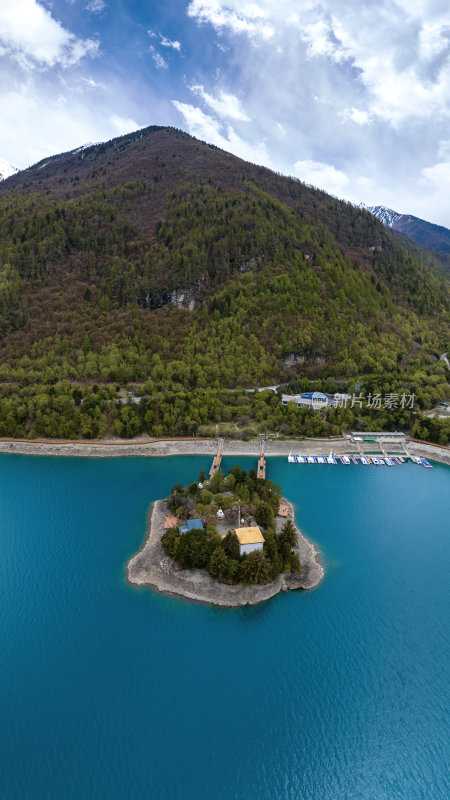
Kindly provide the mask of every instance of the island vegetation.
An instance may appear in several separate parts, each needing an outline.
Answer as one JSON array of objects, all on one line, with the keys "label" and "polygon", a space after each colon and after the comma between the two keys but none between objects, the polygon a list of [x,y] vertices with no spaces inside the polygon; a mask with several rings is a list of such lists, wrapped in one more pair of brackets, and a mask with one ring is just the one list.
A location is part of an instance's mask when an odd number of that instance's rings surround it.
[{"label": "island vegetation", "polygon": [[[174,486],[167,501],[168,508],[179,518],[180,524],[191,518],[201,518],[202,526],[180,533],[178,525],[165,531],[161,539],[166,554],[182,569],[206,569],[214,580],[222,583],[247,585],[264,584],[277,580],[281,573],[301,574],[300,560],[297,551],[297,532],[291,519],[286,519],[283,524],[276,524],[281,498],[281,487],[276,485],[270,480],[258,479],[253,468],[247,473],[236,465],[224,476],[220,469],[205,485],[205,473],[201,471],[198,481],[190,484],[184,488],[179,484]],[[264,538],[263,549],[241,554],[239,540],[235,530],[244,525],[258,527]]]}]

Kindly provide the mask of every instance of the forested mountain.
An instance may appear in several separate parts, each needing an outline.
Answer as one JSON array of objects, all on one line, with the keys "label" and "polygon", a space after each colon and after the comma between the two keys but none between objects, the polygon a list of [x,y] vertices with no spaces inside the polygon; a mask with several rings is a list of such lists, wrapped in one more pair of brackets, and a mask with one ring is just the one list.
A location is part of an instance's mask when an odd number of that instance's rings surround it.
[{"label": "forested mountain", "polygon": [[[195,413],[185,398],[267,383],[308,379],[353,380],[357,375],[389,385],[422,372],[428,388],[428,373],[438,370],[437,384],[446,383],[437,356],[447,348],[448,282],[419,258],[407,251],[372,214],[261,167],[254,166],[174,129],[151,127],[126,136],[47,159],[0,184],[0,379],[4,400],[0,417],[0,433],[65,435],[100,435],[112,425],[116,432],[196,432],[203,423],[236,419],[233,411],[218,411],[224,404],[199,399]],[[140,417],[134,427],[120,428],[125,409],[113,404],[114,393],[109,384],[146,384],[138,391],[159,401],[125,412]],[[90,427],[91,405],[103,422]],[[27,398],[20,413],[15,406],[18,397]],[[169,397],[177,396],[178,412]]]},{"label": "forested mountain", "polygon": [[450,276],[450,252],[446,252],[433,249],[420,244],[407,235],[396,230],[392,229],[392,235],[395,241],[415,258],[425,264],[440,278],[447,282]]}]

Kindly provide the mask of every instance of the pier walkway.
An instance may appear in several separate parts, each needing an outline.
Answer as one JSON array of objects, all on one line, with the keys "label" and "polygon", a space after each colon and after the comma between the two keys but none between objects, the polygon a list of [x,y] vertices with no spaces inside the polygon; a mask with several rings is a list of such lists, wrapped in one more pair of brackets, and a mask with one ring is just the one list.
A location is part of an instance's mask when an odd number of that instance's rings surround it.
[{"label": "pier walkway", "polygon": [[413,457],[407,447],[406,441],[404,441],[403,444],[404,451],[406,456],[411,459],[412,462],[414,460]]},{"label": "pier walkway", "polygon": [[213,460],[211,468],[209,474],[210,480],[220,468],[222,459],[222,453],[224,442],[225,441],[221,438],[218,443],[218,447],[216,455]]},{"label": "pier walkway", "polygon": [[261,443],[260,457],[258,461],[257,470],[257,479],[265,479],[266,475],[266,462],[264,452],[264,445],[265,444]]}]

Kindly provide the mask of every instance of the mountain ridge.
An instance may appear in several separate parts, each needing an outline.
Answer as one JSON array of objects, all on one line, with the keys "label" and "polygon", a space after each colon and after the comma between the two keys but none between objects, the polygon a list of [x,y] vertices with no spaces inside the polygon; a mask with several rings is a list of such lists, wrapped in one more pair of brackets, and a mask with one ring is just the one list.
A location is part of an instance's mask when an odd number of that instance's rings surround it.
[{"label": "mountain ridge", "polygon": [[431,249],[450,254],[450,230],[446,227],[429,222],[410,214],[401,214],[391,209],[381,206],[364,207],[385,225],[385,226],[408,236],[419,244]]},{"label": "mountain ridge", "polygon": [[[373,215],[299,182],[242,160],[173,128],[154,126],[109,141],[46,158],[0,185],[0,376],[0,385],[51,385],[76,381],[84,385],[133,382],[146,385],[163,398],[170,392],[215,391],[305,379],[350,380],[359,375],[397,378],[401,370],[416,371],[435,362],[447,348],[448,281],[406,250]],[[162,419],[147,424],[149,432],[180,430]]]}]

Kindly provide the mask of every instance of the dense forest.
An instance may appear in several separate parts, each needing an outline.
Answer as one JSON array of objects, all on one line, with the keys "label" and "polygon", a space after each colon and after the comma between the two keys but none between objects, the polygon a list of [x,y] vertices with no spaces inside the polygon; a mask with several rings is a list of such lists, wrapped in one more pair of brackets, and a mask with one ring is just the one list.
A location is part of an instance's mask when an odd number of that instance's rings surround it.
[{"label": "dense forest", "polygon": [[[401,427],[433,440],[448,441],[448,424],[420,414],[450,396],[447,368],[439,356],[448,349],[448,280],[441,266],[421,249],[406,248],[368,212],[263,168],[251,165],[174,129],[153,127],[112,141],[54,157],[0,183],[0,435],[67,437],[206,434],[220,430],[227,435],[249,437],[265,430],[287,436],[336,434],[350,427]],[[270,384],[352,391],[359,376],[363,392],[406,392],[416,395],[415,410],[330,409],[322,414],[282,406],[279,393],[250,394],[244,390]]]}]

